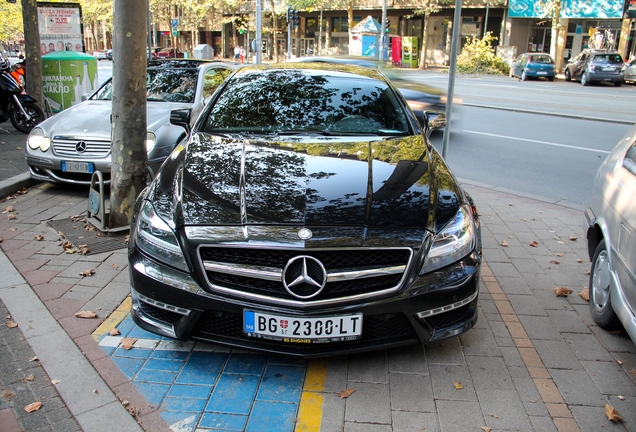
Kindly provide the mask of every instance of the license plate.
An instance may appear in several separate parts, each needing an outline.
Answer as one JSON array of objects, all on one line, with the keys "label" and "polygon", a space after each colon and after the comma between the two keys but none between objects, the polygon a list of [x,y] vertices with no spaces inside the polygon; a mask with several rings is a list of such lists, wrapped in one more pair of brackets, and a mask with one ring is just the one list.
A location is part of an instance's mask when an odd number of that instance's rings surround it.
[{"label": "license plate", "polygon": [[90,173],[94,173],[94,167],[92,162],[84,162],[66,161],[62,161],[61,165],[63,170],[61,171],[68,172]]},{"label": "license plate", "polygon": [[543,71],[539,71],[538,73],[537,71],[537,75],[547,75],[547,72]]},{"label": "license plate", "polygon": [[362,314],[320,317],[290,317],[248,310],[244,310],[244,333],[250,337],[294,343],[323,343],[349,341],[360,339],[362,334]]},{"label": "license plate", "polygon": [[610,66],[605,66],[607,67],[603,67],[603,71],[615,71],[615,68]]}]

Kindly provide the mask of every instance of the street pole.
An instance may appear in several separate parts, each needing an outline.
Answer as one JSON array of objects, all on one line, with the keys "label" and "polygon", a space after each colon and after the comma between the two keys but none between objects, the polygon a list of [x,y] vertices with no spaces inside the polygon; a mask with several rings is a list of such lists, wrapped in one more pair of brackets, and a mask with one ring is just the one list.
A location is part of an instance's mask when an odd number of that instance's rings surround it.
[{"label": "street pole", "polygon": [[448,145],[450,133],[452,108],[453,102],[456,71],[457,53],[459,43],[461,23],[461,14],[462,0],[455,0],[455,9],[453,23],[450,60],[449,77],[446,113],[446,125],[444,129],[443,140],[442,157],[446,159]]},{"label": "street pole", "polygon": [[386,61],[385,55],[386,49],[385,51],[386,35],[386,30],[387,8],[387,0],[383,0],[382,17],[381,32],[380,39],[378,42],[378,58],[381,60]]},{"label": "street pole", "polygon": [[292,22],[291,15],[291,10],[292,9],[288,8],[287,13],[287,43],[288,50],[287,56],[288,60],[291,59],[291,53],[292,49],[291,40],[291,24],[292,26],[291,20]]},{"label": "street pole", "polygon": [[148,47],[147,52],[147,56],[148,60],[152,60],[151,47],[152,49],[152,33],[151,28],[150,7],[150,0],[147,0],[146,4],[147,6],[147,43]]},{"label": "street pole", "polygon": [[487,28],[489,11],[489,0],[486,0],[486,9],[485,18],[483,35],[485,36],[487,32]]},{"label": "street pole", "polygon": [[256,51],[255,58],[255,62],[257,65],[261,65],[262,35],[262,23],[261,0],[256,0],[256,31],[254,42],[255,40],[255,47]]}]

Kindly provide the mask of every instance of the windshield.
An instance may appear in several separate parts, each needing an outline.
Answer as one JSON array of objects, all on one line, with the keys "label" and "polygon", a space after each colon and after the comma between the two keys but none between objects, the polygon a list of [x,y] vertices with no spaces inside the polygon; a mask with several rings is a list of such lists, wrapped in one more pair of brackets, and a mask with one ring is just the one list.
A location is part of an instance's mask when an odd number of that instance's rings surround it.
[{"label": "windshield", "polygon": [[204,128],[205,132],[229,132],[312,133],[406,134],[410,130],[406,115],[393,90],[383,81],[354,74],[305,70],[278,70],[247,72],[234,76],[211,107]]},{"label": "windshield", "polygon": [[598,54],[594,56],[594,60],[595,62],[604,63],[622,63],[622,59],[620,55],[616,54]]},{"label": "windshield", "polygon": [[[193,103],[195,94],[197,74],[197,69],[148,69],[147,74],[147,101]],[[112,80],[109,80],[89,99],[94,100],[112,100]]]},{"label": "windshield", "polygon": [[532,55],[530,61],[535,63],[548,64],[552,64],[553,62],[551,57],[547,55]]}]

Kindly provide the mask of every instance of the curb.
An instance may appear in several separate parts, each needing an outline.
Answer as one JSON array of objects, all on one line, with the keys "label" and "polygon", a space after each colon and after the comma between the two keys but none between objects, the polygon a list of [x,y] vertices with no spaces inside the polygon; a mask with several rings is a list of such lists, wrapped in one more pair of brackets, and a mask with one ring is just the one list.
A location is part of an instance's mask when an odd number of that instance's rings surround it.
[{"label": "curb", "polygon": [[4,180],[0,181],[0,197],[4,197],[12,194],[24,188],[30,187],[36,184],[37,182],[31,178],[29,172],[26,172]]}]

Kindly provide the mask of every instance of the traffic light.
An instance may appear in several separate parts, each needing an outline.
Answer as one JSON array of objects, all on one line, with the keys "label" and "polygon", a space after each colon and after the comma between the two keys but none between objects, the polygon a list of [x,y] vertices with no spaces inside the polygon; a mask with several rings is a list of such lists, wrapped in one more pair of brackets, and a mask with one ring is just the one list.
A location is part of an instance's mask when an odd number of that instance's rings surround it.
[{"label": "traffic light", "polygon": [[388,33],[390,32],[390,21],[387,17],[385,20],[385,32]]},{"label": "traffic light", "polygon": [[295,28],[299,23],[299,18],[298,11],[292,8],[288,8],[287,13],[287,19],[288,25],[289,25]]}]

